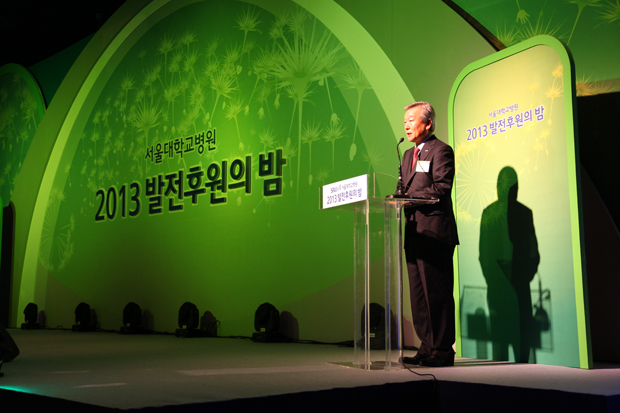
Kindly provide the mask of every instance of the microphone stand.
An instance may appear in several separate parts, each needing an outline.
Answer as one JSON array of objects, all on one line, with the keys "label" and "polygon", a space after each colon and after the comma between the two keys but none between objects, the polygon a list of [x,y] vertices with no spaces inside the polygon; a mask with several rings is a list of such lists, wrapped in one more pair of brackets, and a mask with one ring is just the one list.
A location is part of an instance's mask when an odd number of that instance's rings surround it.
[{"label": "microphone stand", "polygon": [[393,195],[389,195],[386,197],[391,198],[408,198],[410,197],[405,194],[403,194],[403,191],[404,183],[402,179],[402,163],[401,156],[399,148],[399,145],[404,141],[404,137],[403,139],[402,136],[397,145],[397,152],[399,160],[399,167],[398,172],[399,172],[397,188],[396,193]]}]

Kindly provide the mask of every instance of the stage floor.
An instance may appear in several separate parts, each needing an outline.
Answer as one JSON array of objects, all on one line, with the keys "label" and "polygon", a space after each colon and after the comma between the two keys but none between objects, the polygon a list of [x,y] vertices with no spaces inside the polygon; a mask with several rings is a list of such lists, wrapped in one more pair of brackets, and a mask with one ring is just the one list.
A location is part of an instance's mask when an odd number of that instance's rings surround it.
[{"label": "stage floor", "polygon": [[[115,409],[141,409],[149,407],[174,406],[194,406],[209,403],[213,406],[225,406],[218,402],[267,397],[270,402],[278,399],[272,396],[306,394],[305,400],[320,400],[335,389],[364,389],[366,396],[379,389],[383,397],[390,392],[401,392],[406,384],[406,392],[423,394],[434,391],[441,397],[463,398],[462,406],[473,403],[485,393],[498,394],[496,389],[511,390],[511,396],[522,399],[511,406],[526,403],[525,394],[539,407],[541,395],[549,395],[551,404],[557,406],[557,400],[573,400],[572,405],[583,403],[597,409],[587,411],[614,411],[620,408],[620,365],[598,364],[591,370],[549,366],[491,362],[471,359],[457,359],[454,368],[412,368],[417,373],[434,375],[438,382],[435,388],[431,376],[418,376],[407,370],[389,371],[367,371],[330,364],[353,361],[353,349],[331,345],[280,343],[255,343],[247,339],[215,338],[178,338],[168,335],[129,336],[112,333],[77,333],[53,330],[27,331],[8,329],[22,353],[13,361],[3,365],[0,386],[3,400],[10,391],[15,404],[35,395]],[[443,412],[451,406],[442,401]],[[299,406],[290,408],[299,411]]]}]

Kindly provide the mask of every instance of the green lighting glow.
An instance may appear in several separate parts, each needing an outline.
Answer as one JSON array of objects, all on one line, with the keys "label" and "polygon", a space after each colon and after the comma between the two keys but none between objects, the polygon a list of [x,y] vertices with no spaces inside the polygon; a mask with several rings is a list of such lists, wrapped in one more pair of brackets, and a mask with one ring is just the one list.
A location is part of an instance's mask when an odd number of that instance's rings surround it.
[{"label": "green lighting glow", "polygon": [[26,393],[36,393],[30,389],[25,388],[21,387],[9,386],[0,386],[0,389],[3,390],[13,391],[17,392]]}]

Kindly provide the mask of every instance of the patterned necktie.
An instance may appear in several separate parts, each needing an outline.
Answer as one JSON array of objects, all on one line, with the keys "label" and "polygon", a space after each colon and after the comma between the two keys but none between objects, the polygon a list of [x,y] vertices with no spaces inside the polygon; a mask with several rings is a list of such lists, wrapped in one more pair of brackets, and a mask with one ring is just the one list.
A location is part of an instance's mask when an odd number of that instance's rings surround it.
[{"label": "patterned necktie", "polygon": [[415,171],[415,167],[419,156],[420,148],[421,147],[415,147],[414,152],[413,158],[412,167],[411,167],[413,171]]}]

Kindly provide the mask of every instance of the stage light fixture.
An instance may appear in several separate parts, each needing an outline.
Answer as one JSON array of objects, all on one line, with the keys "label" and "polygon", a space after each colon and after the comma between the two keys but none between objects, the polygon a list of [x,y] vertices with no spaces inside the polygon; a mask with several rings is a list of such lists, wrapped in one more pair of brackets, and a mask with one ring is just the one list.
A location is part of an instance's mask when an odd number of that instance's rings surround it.
[{"label": "stage light fixture", "polygon": [[25,318],[25,323],[21,323],[21,330],[25,330],[41,329],[40,323],[38,323],[38,306],[34,303],[30,303],[25,307],[24,312]]},{"label": "stage light fixture", "polygon": [[140,307],[137,303],[133,302],[129,302],[125,307],[123,311],[123,327],[121,327],[120,332],[122,334],[150,334],[152,331],[142,326],[142,312]]},{"label": "stage light fixture", "polygon": [[82,301],[76,308],[74,312],[75,314],[75,320],[76,324],[71,328],[75,332],[85,332],[96,331],[96,317],[91,309],[90,305]]},{"label": "stage light fixture", "polygon": [[123,311],[123,322],[124,326],[129,327],[133,326],[134,327],[140,327],[141,325],[142,312],[140,306],[134,302],[129,302],[125,307]]},{"label": "stage light fixture", "polygon": [[283,341],[283,336],[279,333],[280,323],[280,314],[274,305],[267,303],[262,303],[255,312],[254,326],[256,331],[252,336],[252,340],[256,342],[278,342]]},{"label": "stage light fixture", "polygon": [[[370,349],[375,350],[385,349],[385,311],[384,307],[377,303],[370,303],[369,329]],[[364,307],[362,311],[361,323],[362,339],[364,338],[365,325],[365,314],[366,308]],[[361,347],[366,348],[363,344]],[[362,343],[366,343],[364,339]]]},{"label": "stage light fixture", "polygon": [[[381,350],[385,349],[386,343],[386,333],[388,333],[386,326],[386,311],[384,307],[377,303],[370,303],[369,330],[368,332],[371,350]],[[391,310],[389,316],[391,320],[390,324],[391,328],[390,336],[392,349],[398,348],[397,337],[398,332],[395,327],[397,325],[394,313]],[[365,313],[366,309],[364,305],[362,310],[361,321],[361,327],[362,336],[359,345],[360,348],[365,348],[365,338],[364,333]]]},{"label": "stage light fixture", "polygon": [[175,335],[178,337],[201,337],[205,335],[199,330],[197,328],[199,324],[199,312],[197,306],[190,302],[186,302],[179,308],[178,319],[178,323],[179,329],[177,329]]}]

